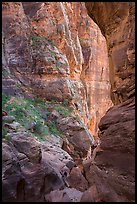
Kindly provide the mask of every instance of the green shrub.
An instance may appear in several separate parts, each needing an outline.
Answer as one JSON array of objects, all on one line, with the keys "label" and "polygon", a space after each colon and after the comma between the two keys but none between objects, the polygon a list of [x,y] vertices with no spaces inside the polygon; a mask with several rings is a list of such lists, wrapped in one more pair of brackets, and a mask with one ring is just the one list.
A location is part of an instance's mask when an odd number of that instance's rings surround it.
[{"label": "green shrub", "polygon": [[44,125],[41,121],[37,121],[34,129],[35,132],[40,134],[45,135],[45,134],[48,135],[49,134],[49,130],[47,126]]},{"label": "green shrub", "polygon": [[39,43],[39,41],[44,41],[49,43],[54,46],[56,46],[56,44],[54,40],[46,38],[47,37],[42,36],[38,36],[34,34],[33,35],[32,33],[31,38],[33,45],[37,43]]},{"label": "green shrub", "polygon": [[68,99],[64,99],[63,101],[63,105],[68,107],[69,103],[69,100]]},{"label": "green shrub", "polygon": [[71,115],[72,109],[68,109],[63,107],[64,106],[56,106],[55,109],[56,110],[64,117],[67,117]]},{"label": "green shrub", "polygon": [[49,128],[50,132],[54,135],[62,136],[62,132],[58,129],[56,124],[55,121],[47,121],[46,123]]},{"label": "green shrub", "polygon": [[2,126],[2,138],[5,138],[6,134],[7,136],[8,130],[7,128],[3,128]]},{"label": "green shrub", "polygon": [[[2,109],[4,110],[10,115],[15,117],[17,122],[22,126],[29,132],[34,136],[41,140],[43,140],[44,136],[49,135],[49,133],[53,133],[51,134],[56,135],[62,136],[62,132],[58,129],[56,123],[53,121],[48,120],[48,116],[45,117],[45,112],[47,111],[49,116],[50,112],[46,109],[49,107],[56,109],[60,114],[64,117],[70,116],[72,110],[65,104],[54,101],[46,102],[43,100],[39,98],[29,99],[21,97],[15,97],[13,98],[4,94],[2,96]],[[32,122],[36,122],[36,127],[35,125],[32,132],[32,129],[28,130],[28,124]],[[3,131],[4,136],[6,132],[7,131]]]}]

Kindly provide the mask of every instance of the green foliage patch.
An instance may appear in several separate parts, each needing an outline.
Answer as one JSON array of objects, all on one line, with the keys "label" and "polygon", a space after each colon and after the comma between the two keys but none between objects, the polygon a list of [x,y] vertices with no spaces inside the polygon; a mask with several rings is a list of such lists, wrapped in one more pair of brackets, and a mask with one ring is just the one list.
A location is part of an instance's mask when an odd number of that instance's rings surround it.
[{"label": "green foliage patch", "polygon": [[[58,128],[55,121],[52,121],[48,119],[49,114],[50,116],[50,111],[47,111],[49,107],[54,109],[56,110],[64,117],[70,116],[73,109],[71,107],[67,106],[67,102],[63,103],[61,103],[54,101],[45,101],[39,98],[30,99],[21,97],[15,97],[2,94],[2,110],[5,110],[8,114],[9,116],[13,116],[16,118],[16,122],[20,123],[21,125],[22,126],[34,136],[38,138],[40,140],[46,139],[46,137],[50,132],[54,135],[62,136],[63,135],[61,131]],[[29,124],[31,125],[32,123],[36,123],[35,124],[33,128],[29,128]],[[3,134],[5,135],[7,131],[3,130]]]},{"label": "green foliage patch", "polygon": [[42,41],[46,43],[50,43],[51,45],[56,46],[56,44],[54,40],[46,38],[47,37],[41,36],[37,36],[36,34],[32,34],[31,37],[31,38],[33,45],[36,44],[40,43]]}]

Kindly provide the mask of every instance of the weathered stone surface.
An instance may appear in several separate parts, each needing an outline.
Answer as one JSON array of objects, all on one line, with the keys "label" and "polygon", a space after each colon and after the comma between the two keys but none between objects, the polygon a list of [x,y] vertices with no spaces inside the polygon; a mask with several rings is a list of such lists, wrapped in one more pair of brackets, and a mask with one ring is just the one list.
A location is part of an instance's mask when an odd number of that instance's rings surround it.
[{"label": "weathered stone surface", "polygon": [[61,150],[61,145],[56,143],[46,141],[42,143],[42,162],[43,164],[46,160],[46,164],[48,162],[52,167],[53,168],[60,174],[61,173],[63,177],[65,172],[66,172],[66,178],[69,175],[70,169],[66,166],[69,161],[72,161],[73,164],[74,162],[70,155],[62,149]]},{"label": "weathered stone surface", "polygon": [[48,118],[50,120],[54,120],[55,122],[58,118],[62,117],[61,116],[58,111],[54,110],[53,110]]},{"label": "weathered stone surface", "polygon": [[28,79],[30,74],[30,65],[32,61],[30,52],[29,47],[29,39],[30,29],[28,23],[28,21],[24,13],[21,2],[15,2],[17,3],[11,2],[3,2],[2,7],[2,40],[2,92],[8,95],[23,95],[23,94],[27,96],[22,89],[23,89],[23,85],[28,85],[29,83]]},{"label": "weathered stone surface", "polygon": [[3,122],[12,123],[14,120],[15,122],[15,117],[13,116],[3,116],[2,118]]},{"label": "weathered stone surface", "polygon": [[[75,23],[70,23],[70,18],[67,12],[71,12],[71,15],[74,21],[75,22],[76,22],[75,18],[75,14],[71,8],[71,4],[69,3],[65,3],[59,2],[51,4],[50,2],[42,3],[39,8],[37,4],[38,3],[33,2],[33,5],[32,4],[32,3],[23,3],[24,9],[25,11],[29,9],[30,10],[28,14],[31,18],[31,23],[33,32],[40,36],[45,36],[48,40],[52,40],[56,45],[67,57],[70,69],[72,70],[71,73],[72,76],[74,71],[76,75],[77,74],[80,75],[81,70],[83,61],[82,54],[82,52],[79,40],[78,35],[76,28]],[[28,7],[32,5],[34,9],[35,7],[35,15],[33,11]],[[33,15],[30,14],[33,12]]]},{"label": "weathered stone surface", "polygon": [[[28,3],[30,4],[23,3],[24,11],[27,10],[27,14],[31,17],[31,21],[33,32],[36,32],[39,37],[39,39],[45,37],[50,41],[54,42],[55,47],[58,52],[62,52],[67,60],[69,66],[67,74],[70,78],[70,88],[71,92],[76,94],[73,97],[74,101],[74,105],[84,123],[88,125],[89,128],[95,135],[97,131],[97,124],[106,111],[112,104],[109,93],[110,86],[109,83],[109,78],[108,59],[105,39],[102,35],[98,27],[86,13],[86,9],[84,3],[72,2],[74,3],[57,2],[56,4],[52,4],[47,2],[42,4],[32,3]],[[42,59],[39,56],[40,51],[33,48],[33,49],[37,54],[37,59],[38,69],[44,66],[52,75],[59,76],[60,72],[60,68],[53,70],[55,66],[55,60],[50,60],[51,65],[46,64],[41,66],[38,61]],[[81,79],[82,81],[81,91],[77,91],[78,84]],[[74,87],[72,79],[76,79],[76,84]],[[32,9],[33,16],[29,10],[29,4]],[[43,70],[43,79],[47,79],[46,78]],[[41,48],[45,54],[45,49],[42,44],[43,48]],[[63,67],[63,72],[65,71],[67,66]],[[51,53],[45,55],[45,57],[51,55]],[[52,54],[51,58],[54,58],[54,55]],[[65,73],[61,75],[65,77]],[[46,29],[50,27],[50,30]],[[56,12],[56,15],[53,14]]]},{"label": "weathered stone surface", "polygon": [[62,190],[51,191],[49,195],[48,193],[45,197],[46,201],[49,202],[80,202],[80,200],[82,196],[83,193],[82,192],[77,190],[74,188],[66,188]]},{"label": "weathered stone surface", "polygon": [[41,159],[41,151],[40,144],[35,138],[31,137],[30,137],[26,134],[25,136],[23,133],[19,135],[19,133],[12,133],[11,135],[11,139],[13,144],[17,149],[19,151],[22,153],[26,153],[24,154],[29,158],[30,162],[35,163],[39,163]]},{"label": "weathered stone surface", "polygon": [[93,137],[88,130],[81,122],[76,119],[72,117],[65,117],[67,118],[58,119],[57,122],[58,126],[64,133],[68,140],[74,147],[74,153],[72,151],[72,154],[78,154],[81,157],[86,157],[88,152],[90,148],[93,143],[94,139]]},{"label": "weathered stone surface", "polygon": [[[3,57],[4,67],[16,76],[16,81],[13,85],[5,86],[3,81],[3,92],[14,95],[23,94],[28,97],[33,97],[33,95],[44,97],[45,99],[62,101],[63,96],[67,98],[68,94],[65,94],[66,89],[60,89],[60,80],[57,78],[64,77],[68,77],[69,84],[64,82],[61,86],[68,86],[74,101],[74,107],[84,122],[95,135],[97,131],[97,124],[106,111],[112,104],[110,100],[109,91],[110,87],[108,77],[108,59],[106,51],[106,42],[99,29],[86,13],[84,2],[59,2],[53,3],[49,2],[41,3],[36,2],[20,3],[15,4],[3,3],[3,48],[4,52]],[[17,89],[16,85],[19,80],[20,89]],[[49,85],[48,80],[53,81]],[[22,87],[23,89],[21,94],[20,90]],[[8,83],[7,78],[5,83]],[[16,49],[18,52],[14,53]],[[31,85],[32,91],[30,88],[30,83]],[[27,92],[29,88],[29,94]],[[54,85],[54,80],[56,81]]]},{"label": "weathered stone surface", "polygon": [[106,2],[102,4],[93,2],[91,3],[87,2],[86,5],[88,12],[91,17],[99,26],[107,41],[108,50],[109,54],[110,78],[111,86],[111,97],[114,103],[117,104],[128,99],[134,95],[135,74],[134,70],[135,64],[135,3],[126,2],[122,2],[118,4],[116,2],[110,3],[111,2]]},{"label": "weathered stone surface", "polygon": [[71,202],[80,202],[80,200],[82,196],[83,192],[80,191],[74,188],[66,188],[65,187],[64,192],[68,194],[69,198],[73,201]]},{"label": "weathered stone surface", "polygon": [[34,79],[32,83],[33,91],[34,91],[36,96],[43,98],[50,101],[53,100],[57,101],[62,102],[66,99],[68,99],[68,101],[73,98],[72,97],[69,88],[68,83],[68,79],[64,78],[57,78],[59,79],[45,80],[43,81],[39,80],[36,81]]},{"label": "weathered stone surface", "polygon": [[95,181],[98,190],[101,194],[103,202],[134,202],[135,198],[135,145],[135,115],[134,86],[135,85],[134,78],[134,64],[135,60],[134,53],[134,40],[135,36],[134,27],[134,3],[126,2],[122,2],[118,4],[114,2],[112,4],[108,2],[100,3],[93,2],[91,3],[87,2],[86,5],[90,15],[100,27],[102,32],[107,39],[107,43],[110,61],[110,77],[112,89],[111,93],[114,104],[120,104],[111,108],[101,120],[99,124],[101,144],[100,143],[101,152],[96,152],[95,163],[94,165],[90,163],[85,167],[88,180],[92,185]]},{"label": "weathered stone surface", "polygon": [[36,36],[35,34],[31,36],[32,52],[33,63],[32,66],[32,73],[37,74],[39,74],[41,78],[44,75],[48,76],[55,75],[62,76],[66,76],[70,74],[69,65],[68,66],[68,61],[65,55],[59,51],[59,49],[53,45],[51,41],[46,39],[46,37],[44,37]]},{"label": "weathered stone surface", "polygon": [[56,191],[51,191],[50,193],[45,196],[45,200],[48,202],[72,202],[68,195],[62,190],[54,190]]},{"label": "weathered stone surface", "polygon": [[88,186],[88,182],[87,181],[82,174],[79,168],[77,167],[73,167],[71,171],[69,176],[67,177],[65,181],[67,182],[68,187],[74,188],[78,190],[83,192],[83,191],[87,190]]},{"label": "weathered stone surface", "polygon": [[[21,2],[15,2],[17,3],[11,2],[12,3],[4,2],[2,5],[3,16],[2,20],[3,24],[3,30],[5,41],[5,43],[4,48],[6,56],[6,60],[8,58],[7,64],[10,70],[18,78],[20,74],[20,72],[25,74],[29,71],[28,68],[29,67],[31,62],[31,58],[29,50],[28,41],[30,30],[27,18],[24,12]],[[27,79],[27,74],[26,77]]]},{"label": "weathered stone surface", "polygon": [[84,62],[82,68],[81,78],[85,87],[86,91],[86,98],[88,110],[88,120],[86,124],[91,131],[94,135],[97,135],[98,126],[97,124],[99,123],[100,119],[105,113],[108,108],[112,106],[112,103],[110,99],[110,95],[109,68],[109,64],[107,50],[106,42],[105,38],[98,27],[89,16],[86,15],[87,12],[84,4],[82,2],[81,5],[81,14],[80,12],[81,17],[78,23],[78,29],[80,42],[84,59]]},{"label": "weathered stone surface", "polygon": [[[37,141],[32,137],[24,133],[24,135],[18,132],[19,133],[8,133],[12,136],[8,138],[9,142],[5,139],[3,139],[2,148],[3,148],[2,176],[3,183],[2,184],[3,188],[2,196],[4,202],[11,201],[30,201],[28,202],[44,201],[44,195],[54,190],[62,188],[64,185],[64,178],[61,173],[65,172],[66,170],[70,171],[68,167],[64,165],[68,163],[68,161],[72,160],[70,156],[65,152],[58,147],[58,149],[52,144],[50,143],[51,148],[53,146],[53,152],[49,147],[49,149],[45,149],[41,146],[40,142]],[[45,158],[44,152],[52,151],[49,158]],[[50,162],[50,158],[54,156],[54,161]],[[59,161],[57,165],[53,165],[55,161]],[[62,150],[62,157],[60,157]],[[48,142],[46,147],[48,148]],[[60,164],[62,165],[60,169]],[[58,152],[58,157],[57,155]]]},{"label": "weathered stone surface", "polygon": [[83,193],[82,197],[80,202],[100,202],[101,200],[100,199],[95,185],[93,185]]}]

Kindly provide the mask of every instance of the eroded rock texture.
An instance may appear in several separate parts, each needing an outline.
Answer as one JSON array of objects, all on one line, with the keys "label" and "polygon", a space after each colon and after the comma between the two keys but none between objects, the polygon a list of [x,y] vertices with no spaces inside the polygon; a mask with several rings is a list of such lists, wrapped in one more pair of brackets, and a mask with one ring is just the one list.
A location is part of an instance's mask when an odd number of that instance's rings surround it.
[{"label": "eroded rock texture", "polygon": [[[8,140],[3,140],[2,149],[3,154],[2,161],[3,162],[2,175],[3,184],[2,191],[2,198],[4,202],[23,201],[34,202],[45,201],[44,196],[52,190],[57,190],[64,186],[64,182],[62,174],[64,171],[69,173],[70,169],[66,165],[69,161],[74,162],[72,158],[66,152],[62,150],[59,144],[53,145],[53,143],[47,142],[42,144],[35,139],[27,133],[22,131],[14,134],[13,132],[8,135]],[[49,150],[52,145],[52,151]],[[62,155],[61,157],[56,154]],[[50,154],[47,152],[50,151]]]},{"label": "eroded rock texture", "polygon": [[[45,142],[40,142],[32,137],[25,128],[21,127],[17,121],[7,122],[4,127],[11,129],[2,142],[3,164],[2,162],[3,198],[3,202],[10,201],[55,202],[60,201],[77,202],[81,201],[92,202],[134,201],[134,133],[135,129],[134,118],[134,3],[119,3],[99,2],[101,3],[90,2],[86,3],[87,9],[91,18],[87,16],[85,4],[81,2],[8,2],[3,2],[2,6],[3,16],[2,38],[3,60],[3,92],[12,95],[19,95],[31,98],[38,97],[42,98],[46,101],[53,103],[63,104],[73,109],[73,114],[66,117],[64,117],[52,107],[48,109],[48,115],[45,120],[54,121],[64,136],[64,140],[57,138],[53,135],[49,134]],[[91,160],[93,140],[93,134],[97,135],[98,125],[99,120],[100,136],[101,142],[100,147],[93,150],[93,156]],[[105,116],[101,118],[112,104],[110,97],[110,93],[113,102],[116,106],[109,109]],[[90,161],[84,158],[89,154]],[[111,83],[111,93],[110,90],[110,81]],[[98,23],[98,27],[94,22]]]},{"label": "eroded rock texture", "polygon": [[110,77],[112,89],[112,99],[115,104],[121,103],[134,95],[135,88],[134,87],[134,80],[135,76],[134,72],[135,62],[135,6],[134,2],[129,3],[123,2],[119,4],[115,2],[111,4],[108,2],[100,4],[98,2],[97,4],[93,2],[94,3],[86,3],[87,8],[90,16],[99,26],[104,36],[106,37],[109,55],[110,67]]},{"label": "eroded rock texture", "polygon": [[[3,3],[3,27],[4,51],[7,64],[7,69],[9,69],[19,81],[19,86],[23,88],[24,95],[28,95],[28,90],[30,98],[33,94],[36,96],[45,98],[46,100],[67,101],[73,105],[77,113],[93,134],[97,134],[97,124],[106,111],[112,104],[109,92],[110,88],[109,79],[108,59],[105,39],[102,35],[98,27],[87,14],[86,11],[85,4],[80,2],[54,2],[56,3],[48,2],[31,2],[15,3]],[[10,83],[9,79],[2,78],[6,85],[3,84],[3,90],[6,92],[11,92],[11,86],[13,87],[13,94],[16,93],[17,86],[7,85],[7,81]]]},{"label": "eroded rock texture", "polygon": [[135,103],[134,96],[135,87],[134,79],[135,47],[134,37],[135,39],[134,18],[135,6],[133,2],[113,3],[106,2],[98,3],[93,2],[85,4],[91,17],[99,26],[104,36],[106,37],[108,49],[110,65],[111,94],[114,104],[119,104],[109,109],[105,116],[101,120],[99,124],[101,144],[100,147],[100,152],[96,153],[95,162],[96,163],[85,167],[87,176],[92,185],[94,179],[102,200],[107,202],[124,201],[134,201],[135,197],[135,145]]},{"label": "eroded rock texture", "polygon": [[2,13],[3,11],[2,20],[2,26],[4,46],[4,55],[8,66],[11,72],[12,73],[20,79],[20,78],[23,80],[25,74],[25,79],[27,82],[27,78],[29,70],[28,70],[30,66],[31,62],[30,50],[28,49],[30,48],[29,43],[30,27],[28,23],[28,21],[23,9],[22,5],[23,4],[19,2],[15,3],[11,2],[10,3],[4,2],[2,5]]}]

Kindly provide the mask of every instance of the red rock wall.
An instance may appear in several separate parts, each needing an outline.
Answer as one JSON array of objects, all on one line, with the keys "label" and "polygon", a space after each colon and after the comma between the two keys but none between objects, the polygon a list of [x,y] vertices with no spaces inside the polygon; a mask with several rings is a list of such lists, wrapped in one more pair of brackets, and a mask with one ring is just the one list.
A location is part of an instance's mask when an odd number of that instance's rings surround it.
[{"label": "red rock wall", "polygon": [[[135,190],[134,183],[134,163],[135,124],[134,111],[135,107],[134,98],[134,34],[134,3],[98,2],[100,3],[90,2],[86,3],[89,14],[93,20],[90,19],[85,12],[84,3],[78,2],[44,2],[8,3],[4,2],[3,5],[3,64],[4,70],[8,70],[10,75],[16,78],[30,92],[29,87],[34,95],[45,98],[47,100],[55,100],[59,102],[67,102],[75,107],[75,115],[78,113],[94,135],[97,129],[97,123],[111,105],[109,88],[110,89],[109,78],[111,83],[111,97],[115,106],[111,108],[101,120],[99,124],[101,141],[100,150],[96,152],[95,161],[88,163],[84,167],[86,179],[88,180],[89,187],[96,189],[97,200],[104,202],[123,202],[134,201]],[[17,199],[15,194],[17,181],[14,186],[10,195],[9,200],[14,197],[13,201]],[[17,172],[14,164],[17,164],[15,159],[12,166],[12,172]],[[26,191],[27,199],[32,192]],[[106,50],[107,50],[109,57],[109,70]],[[45,174],[44,168],[40,177],[43,181],[43,173]],[[105,44],[105,40],[101,33],[105,36],[107,43],[107,49]],[[32,180],[32,189],[36,186]],[[39,200],[37,196],[41,195],[36,193],[35,197]],[[90,196],[95,193],[89,191]],[[94,22],[99,25],[101,32],[97,26]],[[35,173],[40,172],[38,167]],[[38,184],[42,182],[38,178]],[[5,189],[6,192],[10,189]],[[11,158],[9,152],[8,156]]]},{"label": "red rock wall", "polygon": [[110,80],[111,84],[111,97],[115,105],[106,112],[105,116],[101,120],[99,124],[101,142],[100,146],[100,150],[96,152],[95,165],[90,164],[84,168],[87,173],[87,177],[92,186],[95,182],[102,201],[107,202],[135,202],[135,14],[135,6],[134,2],[100,2],[102,3],[94,2],[87,2],[86,5],[88,12],[91,17],[99,26],[104,36],[106,37],[109,57]]},{"label": "red rock wall", "polygon": [[[36,8],[36,12],[32,14],[30,9],[28,7],[28,3],[27,3],[23,3],[24,9],[26,13],[31,19],[31,23],[33,32],[40,36],[46,37],[48,40],[52,41],[58,50],[59,53],[63,53],[66,64],[65,68],[63,67],[63,72],[61,76],[69,78],[70,90],[72,89],[74,101],[78,107],[80,112],[80,115],[85,123],[88,124],[89,129],[95,134],[97,130],[97,124],[106,111],[112,104],[109,91],[110,90],[109,79],[108,59],[105,39],[102,35],[97,25],[91,20],[87,14],[86,9],[84,3],[73,2],[73,3],[64,2],[52,3],[48,2],[42,4],[38,7],[36,3],[29,3],[31,5]],[[81,91],[73,90],[76,82],[80,85],[76,85],[82,90]],[[51,78],[55,76],[55,79],[58,74],[56,72],[55,75],[51,74]],[[42,77],[46,79],[46,74]],[[49,69],[51,73],[51,68],[49,68]],[[79,81],[82,80],[82,83]],[[65,69],[67,69],[66,73]]]},{"label": "red rock wall", "polygon": [[[111,93],[112,99],[115,104],[118,104],[134,96],[135,87],[134,86],[135,75],[134,71],[135,63],[135,16],[134,14],[135,10],[135,6],[134,2],[123,2],[117,5],[117,2],[113,2],[110,7],[109,1],[104,4],[96,4],[93,2],[92,4],[86,3],[89,13],[91,17],[99,26],[102,32],[106,38],[109,56],[110,75],[110,79],[112,88],[111,89]],[[96,14],[98,11],[98,15]]]},{"label": "red rock wall", "polygon": [[3,3],[3,31],[6,38],[5,49],[8,61],[8,66],[14,75],[20,80],[22,84],[29,85],[32,89],[34,94],[47,100],[53,100],[62,101],[67,100],[74,105],[76,112],[82,119],[94,135],[97,131],[97,124],[106,111],[112,104],[109,91],[110,89],[109,78],[108,59],[105,39],[102,35],[97,25],[90,18],[87,14],[84,3],[80,2],[48,2],[44,3],[34,2],[24,2],[22,3]]}]

